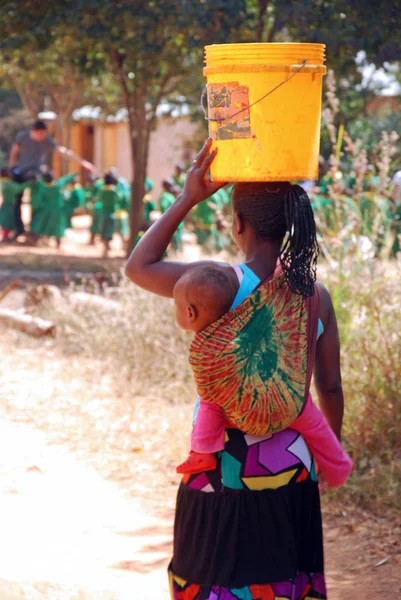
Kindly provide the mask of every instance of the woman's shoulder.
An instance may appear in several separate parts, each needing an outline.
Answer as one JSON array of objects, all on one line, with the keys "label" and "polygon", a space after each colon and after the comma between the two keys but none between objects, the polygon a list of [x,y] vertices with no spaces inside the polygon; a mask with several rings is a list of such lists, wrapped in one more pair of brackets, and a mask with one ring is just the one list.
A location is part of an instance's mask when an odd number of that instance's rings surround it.
[{"label": "woman's shoulder", "polygon": [[331,316],[334,312],[334,308],[330,294],[325,286],[321,281],[317,281],[316,284],[318,289],[319,295],[319,316],[324,328],[326,328]]}]

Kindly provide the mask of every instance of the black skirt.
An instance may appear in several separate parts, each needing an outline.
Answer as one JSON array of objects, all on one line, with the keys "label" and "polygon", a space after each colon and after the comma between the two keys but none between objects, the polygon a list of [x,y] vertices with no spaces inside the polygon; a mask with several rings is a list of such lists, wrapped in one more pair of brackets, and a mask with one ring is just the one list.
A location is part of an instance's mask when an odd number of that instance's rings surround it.
[{"label": "black skirt", "polygon": [[[178,492],[174,533],[174,553],[170,568],[173,598],[210,598],[207,591],[248,589],[250,594],[255,586],[276,589],[277,596],[286,597],[289,586],[299,587],[301,597],[306,589],[310,598],[325,598],[322,528],[319,493],[313,460],[303,439],[297,432],[289,429],[268,438],[257,438],[245,435],[236,429],[227,429],[225,450],[219,456],[218,467],[214,470],[184,478]],[[194,586],[199,589],[199,595],[194,595]],[[184,591],[190,588],[192,592],[186,596]],[[292,590],[290,598],[299,596]]]}]

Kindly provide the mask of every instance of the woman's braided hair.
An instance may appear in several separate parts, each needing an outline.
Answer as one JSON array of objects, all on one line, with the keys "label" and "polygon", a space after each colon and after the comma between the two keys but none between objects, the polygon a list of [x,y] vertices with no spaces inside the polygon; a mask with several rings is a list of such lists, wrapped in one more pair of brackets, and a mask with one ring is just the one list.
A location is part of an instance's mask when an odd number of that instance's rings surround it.
[{"label": "woman's braided hair", "polygon": [[288,284],[293,292],[301,295],[306,298],[313,295],[319,249],[316,236],[316,226],[310,200],[306,192],[299,186],[284,182],[276,183],[241,183],[234,185],[233,200],[234,211],[252,227],[257,238],[261,240],[281,241],[282,245],[279,259]]}]

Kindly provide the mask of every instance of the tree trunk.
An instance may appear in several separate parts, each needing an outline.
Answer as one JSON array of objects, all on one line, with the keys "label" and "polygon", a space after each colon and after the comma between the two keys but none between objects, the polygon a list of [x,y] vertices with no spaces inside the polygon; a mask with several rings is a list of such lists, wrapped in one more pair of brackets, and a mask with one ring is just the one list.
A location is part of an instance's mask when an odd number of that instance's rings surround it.
[{"label": "tree trunk", "polygon": [[266,21],[266,17],[267,9],[269,2],[269,0],[259,0],[258,7],[258,14],[255,32],[255,41],[259,43],[263,42],[263,38]]},{"label": "tree trunk", "polygon": [[136,236],[141,229],[144,223],[143,199],[145,192],[145,180],[147,173],[148,153],[151,128],[149,122],[146,117],[146,94],[136,95],[136,103],[135,110],[130,112],[135,114],[135,119],[129,118],[131,146],[131,156],[133,173],[133,177],[131,195],[130,220],[130,235],[128,247],[128,253],[132,249]]},{"label": "tree trunk", "polygon": [[[57,111],[57,123],[58,135],[61,145],[67,148],[71,147],[70,146],[71,135],[72,121],[72,114],[66,114],[60,107]],[[61,154],[60,156],[61,175],[63,176],[67,174],[69,170],[70,159]]]}]

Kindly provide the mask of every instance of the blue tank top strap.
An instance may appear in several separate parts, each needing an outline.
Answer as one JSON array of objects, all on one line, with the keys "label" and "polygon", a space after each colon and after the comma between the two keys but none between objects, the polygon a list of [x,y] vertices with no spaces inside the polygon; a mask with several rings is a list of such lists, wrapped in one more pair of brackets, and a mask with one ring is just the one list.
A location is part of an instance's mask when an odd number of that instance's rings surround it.
[{"label": "blue tank top strap", "polygon": [[[231,310],[237,307],[247,296],[253,292],[255,288],[260,284],[260,280],[254,272],[244,263],[240,263],[238,266],[241,270],[243,274],[243,277],[240,283],[240,285],[235,298],[231,306]],[[317,337],[318,340],[324,331],[324,327],[322,322],[319,318],[318,324]]]},{"label": "blue tank top strap", "polygon": [[254,272],[242,262],[239,266],[243,273],[243,277],[238,290],[231,307],[231,310],[243,302],[248,295],[253,292],[260,282],[260,280]]}]

